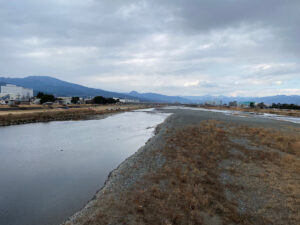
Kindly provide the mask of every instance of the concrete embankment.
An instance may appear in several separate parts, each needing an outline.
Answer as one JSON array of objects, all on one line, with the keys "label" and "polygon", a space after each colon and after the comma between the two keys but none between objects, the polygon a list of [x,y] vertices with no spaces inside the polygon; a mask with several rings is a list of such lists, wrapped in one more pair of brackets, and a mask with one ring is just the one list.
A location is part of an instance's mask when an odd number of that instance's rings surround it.
[{"label": "concrete embankment", "polygon": [[110,174],[104,186],[86,206],[63,224],[67,225],[134,224],[206,224],[210,225],[229,224],[299,224],[300,218],[298,213],[300,209],[299,205],[300,133],[300,125],[296,124],[259,118],[244,118],[220,113],[175,109],[162,111],[174,114],[157,127],[156,135],[132,156],[126,160]]}]

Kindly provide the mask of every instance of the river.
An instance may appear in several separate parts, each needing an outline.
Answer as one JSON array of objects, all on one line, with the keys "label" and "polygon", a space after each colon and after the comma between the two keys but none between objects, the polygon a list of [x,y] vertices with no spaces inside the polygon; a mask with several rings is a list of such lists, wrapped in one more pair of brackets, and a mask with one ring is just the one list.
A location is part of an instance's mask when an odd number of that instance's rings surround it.
[{"label": "river", "polygon": [[193,110],[204,111],[213,112],[222,113],[226,115],[242,117],[252,117],[269,119],[288,122],[299,124],[300,124],[300,119],[299,117],[285,116],[276,114],[262,113],[257,113],[244,111],[232,110],[226,110],[210,109],[198,107],[194,107],[176,106],[169,106],[167,107],[163,107],[166,109],[184,109]]},{"label": "river", "polygon": [[109,173],[128,157],[140,148],[153,134],[155,126],[163,122],[168,114],[139,110],[139,111],[116,114],[103,119],[41,123],[30,124],[5,127],[0,127],[0,225],[55,225],[60,223],[84,206],[104,183]]}]

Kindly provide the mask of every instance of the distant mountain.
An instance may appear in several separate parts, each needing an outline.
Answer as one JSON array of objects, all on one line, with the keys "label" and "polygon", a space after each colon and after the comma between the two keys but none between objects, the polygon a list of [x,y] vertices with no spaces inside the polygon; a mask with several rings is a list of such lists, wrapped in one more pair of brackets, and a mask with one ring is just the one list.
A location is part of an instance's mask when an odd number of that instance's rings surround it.
[{"label": "distant mountain", "polygon": [[283,95],[279,95],[275,96],[271,96],[265,97],[254,98],[252,99],[256,102],[263,102],[268,104],[277,103],[295,104],[300,105],[300,96],[298,95],[293,95],[289,96]]},{"label": "distant mountain", "polygon": [[222,101],[222,103],[227,104],[231,101],[235,101],[239,102],[246,101],[263,102],[267,104],[278,103],[296,104],[300,105],[300,96],[296,95],[290,96],[282,95],[263,97],[238,97],[216,96],[212,96],[208,95],[204,96],[170,96],[154,93],[139,93],[135,91],[128,93],[120,93],[107,91],[100,89],[90,88],[80,85],[60,80],[52,77],[46,76],[30,76],[23,78],[10,78],[0,77],[0,85],[10,84],[14,84],[20,86],[34,89],[35,94],[40,91],[45,93],[52,94],[56,96],[67,96],[92,97],[96,96],[113,97],[122,98],[137,99],[144,102],[169,103],[196,104],[202,104],[208,101]]},{"label": "distant mountain", "polygon": [[10,78],[0,77],[0,83],[12,84],[24,87],[33,89],[35,94],[40,91],[46,93],[53,94],[57,96],[65,97],[72,96],[86,97],[95,96],[113,97],[122,98],[127,98],[132,97],[125,94],[114,92],[107,91],[99,89],[91,88],[76,84],[60,80],[52,77],[46,76],[30,76],[23,78]]},{"label": "distant mountain", "polygon": [[160,94],[152,93],[139,93],[135,91],[131,91],[133,92],[127,93],[127,94],[133,97],[139,98],[141,99],[145,99],[151,102],[162,103],[183,103],[185,104],[192,103],[192,101],[182,97],[176,96],[169,96]]},{"label": "distant mountain", "polygon": [[300,105],[300,96],[298,95],[293,95],[289,96],[285,95],[281,95],[262,97],[240,97],[216,96],[207,95],[203,96],[169,96],[160,94],[152,93],[139,93],[135,91],[131,91],[133,92],[127,93],[128,95],[140,98],[147,99],[147,100],[152,102],[171,103],[194,104],[203,104],[208,101],[216,101],[214,102],[222,101],[223,104],[227,104],[232,101],[242,102],[249,101],[253,101],[257,103],[264,102],[265,104],[280,103],[292,104],[296,104]]},{"label": "distant mountain", "polygon": [[182,97],[188,99],[194,103],[201,104],[205,103],[207,101],[222,101],[222,103],[227,104],[232,101],[242,102],[247,101],[253,101],[258,103],[263,102],[266,104],[279,103],[293,104],[297,104],[300,105],[300,96],[298,95],[290,95],[292,96],[281,95],[262,97],[237,97],[217,96],[212,96],[209,95],[205,96],[184,96]]},{"label": "distant mountain", "polygon": [[262,97],[239,97],[217,96],[213,96],[209,95],[201,96],[169,96],[160,94],[152,93],[139,93],[135,91],[131,91],[133,92],[128,93],[128,95],[140,98],[146,99],[152,102],[171,103],[194,104],[205,104],[205,102],[210,101],[216,101],[214,102],[222,101],[223,104],[227,104],[232,101],[242,102],[249,101],[253,101],[258,103],[263,102],[266,104],[279,103],[293,104],[297,104],[300,105],[300,96],[298,95],[287,96],[285,95],[281,95]]}]

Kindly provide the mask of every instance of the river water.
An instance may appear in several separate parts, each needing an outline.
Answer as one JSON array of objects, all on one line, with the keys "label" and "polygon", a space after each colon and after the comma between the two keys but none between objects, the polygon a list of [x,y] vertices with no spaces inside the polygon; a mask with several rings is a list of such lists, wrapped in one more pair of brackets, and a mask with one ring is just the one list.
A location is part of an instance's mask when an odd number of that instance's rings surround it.
[{"label": "river water", "polygon": [[253,117],[270,119],[274,120],[283,121],[300,124],[300,119],[299,117],[285,116],[276,114],[262,113],[256,113],[243,111],[233,110],[224,110],[212,109],[191,107],[179,106],[169,106],[167,107],[163,107],[166,109],[185,109],[192,110],[205,111],[222,113],[226,115],[236,116],[243,117]]},{"label": "river water", "polygon": [[84,206],[104,183],[109,173],[147,141],[153,134],[155,126],[163,122],[168,114],[140,111],[117,114],[104,119],[92,120],[39,123],[4,127],[0,127],[0,225],[54,225],[60,223]]}]

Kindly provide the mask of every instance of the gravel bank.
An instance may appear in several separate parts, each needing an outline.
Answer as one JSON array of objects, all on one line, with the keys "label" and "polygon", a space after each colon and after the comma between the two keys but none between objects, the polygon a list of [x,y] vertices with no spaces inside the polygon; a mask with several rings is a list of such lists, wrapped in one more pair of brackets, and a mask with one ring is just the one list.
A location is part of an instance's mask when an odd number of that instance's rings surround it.
[{"label": "gravel bank", "polygon": [[80,211],[75,214],[71,217],[63,224],[67,225],[74,224],[81,224],[82,220],[86,220],[88,218],[93,218],[95,213],[99,207],[99,200],[105,196],[106,199],[108,195],[114,195],[115,198],[121,198],[121,193],[129,189],[147,174],[155,171],[162,166],[165,161],[164,157],[157,152],[163,146],[168,135],[166,132],[167,129],[174,119],[174,115],[172,115],[166,119],[165,122],[157,126],[155,131],[155,135],[142,147],[133,155],[128,158],[109,174],[108,178],[103,186],[96,194],[92,200]]},{"label": "gravel bank", "polygon": [[[109,221],[109,224],[150,224],[151,218],[145,219],[154,209],[147,208],[147,204],[157,208],[161,207],[165,200],[159,193],[169,193],[166,184],[169,178],[162,175],[156,176],[158,180],[157,186],[150,188],[152,194],[157,198],[161,198],[159,205],[153,204],[150,199],[143,200],[141,205],[132,209],[126,209],[126,204],[133,204],[133,202],[139,202],[139,198],[128,199],[123,193],[139,194],[141,196],[148,194],[149,186],[154,183],[147,177],[164,169],[167,174],[174,175],[167,167],[172,168],[172,162],[162,150],[169,147],[169,151],[184,149],[188,150],[188,146],[172,143],[172,140],[184,141],[184,135],[189,132],[190,126],[193,131],[202,121],[217,121],[227,125],[220,128],[213,123],[211,132],[217,137],[233,128],[242,127],[250,129],[270,129],[287,134],[295,132],[299,134],[300,125],[287,122],[268,119],[247,117],[240,117],[213,112],[198,111],[179,109],[159,109],[163,112],[174,113],[165,122],[157,127],[155,136],[148,141],[145,146],[140,149],[132,156],[123,162],[118,168],[111,172],[104,186],[84,208],[66,221],[65,225],[105,224],[100,221]],[[209,204],[207,210],[202,208],[196,216],[200,220],[188,220],[192,224],[202,224],[216,225],[221,224],[268,224],[277,216],[267,214],[263,216],[256,214],[270,197],[270,188],[269,183],[262,183],[259,177],[255,172],[264,174],[272,168],[278,172],[277,176],[282,173],[282,168],[271,164],[276,158],[269,161],[263,161],[268,159],[270,151],[274,155],[278,149],[270,144],[266,145],[260,142],[253,144],[256,139],[250,139],[256,135],[247,136],[247,140],[231,132],[226,140],[227,148],[221,146],[225,143],[224,138],[212,146],[222,152],[215,152],[216,156],[226,150],[222,158],[209,158],[213,163],[214,169],[222,172],[208,176],[211,171],[197,169],[199,176],[203,178],[200,182],[204,182],[201,188],[204,190],[211,186],[224,185],[218,191],[225,194],[217,198],[225,198],[220,202],[215,202],[216,206],[227,200],[231,208],[238,207],[228,214],[228,209],[220,206],[211,208]],[[182,224],[184,215],[177,216],[172,215],[172,208],[171,213],[163,215],[159,224]],[[293,157],[292,162],[299,167],[299,157],[283,151],[279,154],[289,157]],[[230,166],[232,172],[237,168],[244,173],[242,177],[233,175],[228,172]],[[278,196],[278,202],[284,201],[285,194],[277,191],[271,192]],[[183,180],[178,188],[185,189],[186,178],[179,177],[178,180]],[[239,186],[243,186],[241,190],[236,187],[236,192],[232,192],[232,183],[239,183]],[[280,216],[287,219],[290,215],[288,210],[283,210]],[[256,184],[260,193],[256,193],[256,189],[251,187],[251,182]],[[252,161],[258,155],[263,158],[262,161]],[[189,206],[187,213],[194,211],[194,206]],[[295,182],[295,177],[288,177],[288,181]],[[254,180],[243,178],[249,176],[255,176]],[[181,131],[182,137],[176,133],[177,130]],[[183,168],[189,165],[184,165],[185,161],[181,162]],[[262,166],[269,163],[269,169]],[[187,155],[193,159],[198,157],[196,156]],[[198,149],[196,142],[192,147]],[[197,164],[206,163],[201,160]],[[279,219],[276,224],[282,224]],[[193,177],[191,183],[197,178]],[[217,199],[211,199],[212,203]],[[247,189],[251,190],[248,195]],[[237,212],[238,218],[234,217]],[[254,197],[260,195],[259,199]],[[175,134],[175,138],[170,140]],[[176,186],[177,179],[174,182]]]}]

